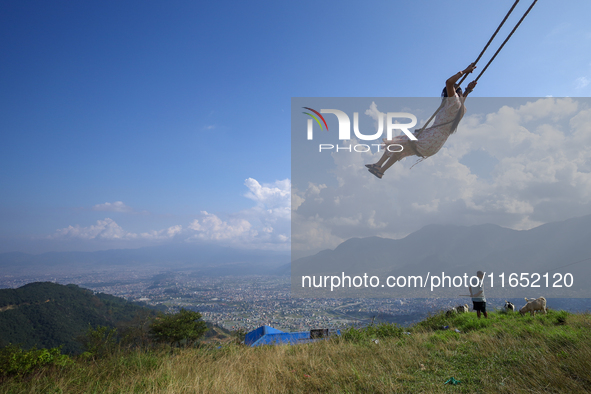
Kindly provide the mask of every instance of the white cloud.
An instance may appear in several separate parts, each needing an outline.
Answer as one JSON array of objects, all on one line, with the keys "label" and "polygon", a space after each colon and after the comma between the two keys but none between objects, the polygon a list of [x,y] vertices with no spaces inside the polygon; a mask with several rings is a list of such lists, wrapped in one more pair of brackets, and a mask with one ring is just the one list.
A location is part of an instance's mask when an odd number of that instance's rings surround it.
[{"label": "white cloud", "polygon": [[245,179],[245,184],[249,190],[244,196],[258,203],[257,204],[257,208],[263,209],[275,216],[285,218],[289,218],[291,206],[291,183],[289,179],[277,181],[273,184],[265,184],[261,185],[258,181],[252,178]]},{"label": "white cloud", "polygon": [[588,77],[583,76],[578,78],[575,81],[575,89],[582,89],[589,85],[590,81]]},{"label": "white cloud", "polygon": [[261,183],[252,178],[247,178],[244,183],[249,191],[243,195],[257,203],[254,207],[235,213],[232,217],[244,219],[252,225],[251,231],[257,232],[247,237],[243,237],[238,241],[241,247],[258,248],[281,250],[289,250],[291,237],[291,183],[290,179],[279,180],[272,183]]},{"label": "white cloud", "polygon": [[365,111],[365,114],[371,117],[374,121],[374,126],[376,130],[376,132],[379,128],[380,123],[382,123],[384,118],[386,114],[379,111],[375,102],[372,102],[369,109]]},{"label": "white cloud", "polygon": [[126,205],[121,201],[117,201],[112,203],[106,202],[102,204],[93,205],[92,210],[98,211],[119,212],[132,212],[133,210],[132,208]]},{"label": "white cloud", "polygon": [[114,212],[124,213],[143,214],[147,214],[147,211],[137,212],[133,208],[128,206],[121,201],[116,201],[112,203],[108,202],[101,204],[94,205],[91,209],[95,211]]},{"label": "white cloud", "polygon": [[196,219],[188,226],[188,228],[197,232],[194,236],[196,238],[219,241],[222,240],[230,240],[245,236],[245,235],[256,236],[256,231],[251,232],[251,224],[247,221],[243,219],[235,219],[228,222],[222,220],[214,214],[211,214],[205,211],[201,212],[202,217],[200,220]]},{"label": "white cloud", "polygon": [[238,247],[283,250],[289,250],[291,233],[290,221],[291,217],[291,181],[288,179],[276,181],[270,184],[264,183],[262,184],[253,178],[249,178],[243,183],[249,190],[243,195],[256,203],[253,207],[237,212],[226,212],[222,214],[217,214],[201,211],[199,218],[193,220],[187,227],[187,240],[205,240]]},{"label": "white cloud", "polygon": [[326,223],[324,219],[319,216],[311,217],[306,217],[295,212],[292,216],[293,227],[297,229],[297,233],[292,234],[291,248],[293,256],[302,256],[308,254],[305,252],[312,251],[328,248],[334,248],[347,239],[335,235],[330,225]]},{"label": "white cloud", "polygon": [[95,225],[93,225],[86,227],[81,227],[78,225],[65,228],[57,230],[50,238],[57,239],[72,238],[76,238],[89,240],[94,239],[119,240],[128,239],[134,239],[138,237],[137,234],[127,232],[120,227],[116,222],[109,218],[105,218],[104,220],[98,220]]},{"label": "white cloud", "polygon": [[[291,183],[290,179],[280,180],[270,184],[260,183],[252,178],[247,178],[244,183],[248,190],[244,195],[256,203],[253,207],[237,212],[226,212],[222,214],[215,214],[202,211],[197,219],[193,219],[185,228],[181,223],[164,229],[135,233],[126,231],[113,220],[109,218],[98,220],[96,224],[85,227],[77,225],[59,229],[48,238],[58,240],[72,239],[85,240],[130,240],[150,242],[160,242],[173,239],[189,241],[198,240],[204,240],[238,247],[283,250],[289,250],[291,235],[290,221],[291,217]],[[130,207],[119,201],[111,203],[97,204],[91,209],[98,211],[137,213]]]},{"label": "white cloud", "polygon": [[153,230],[153,231],[141,233],[140,236],[141,238],[151,240],[163,240],[170,239],[174,237],[178,234],[182,233],[183,230],[182,225],[176,225],[168,228],[157,231]]},{"label": "white cloud", "polygon": [[[492,223],[516,229],[527,229],[548,222],[591,213],[591,111],[588,100],[543,98],[515,107],[505,106],[494,112],[484,115],[473,114],[464,118],[457,133],[451,136],[438,154],[409,169],[418,158],[414,157],[395,164],[380,181],[368,173],[363,164],[376,162],[380,155],[376,153],[343,154],[331,153],[334,165],[326,175],[335,179],[334,186],[325,187],[310,184],[306,191],[294,191],[293,238],[294,251],[313,251],[332,247],[348,238],[374,235],[399,238],[432,223],[451,223],[461,225]],[[488,177],[480,177],[460,161],[470,152],[484,154],[496,160]],[[372,105],[368,111],[375,113],[378,109]]]},{"label": "white cloud", "polygon": [[163,240],[172,238],[178,234],[182,233],[182,226],[178,225],[172,226],[166,229],[159,230],[155,230],[138,234],[126,231],[113,220],[109,217],[102,220],[97,220],[96,224],[86,227],[81,227],[80,225],[70,226],[62,229],[58,229],[53,235],[49,236],[50,239],[60,239],[103,240]]}]

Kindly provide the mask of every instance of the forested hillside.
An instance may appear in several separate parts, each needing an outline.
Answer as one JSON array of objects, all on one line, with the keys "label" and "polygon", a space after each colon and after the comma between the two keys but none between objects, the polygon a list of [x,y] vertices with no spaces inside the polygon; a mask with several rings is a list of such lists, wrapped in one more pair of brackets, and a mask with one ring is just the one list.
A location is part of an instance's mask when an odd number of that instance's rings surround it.
[{"label": "forested hillside", "polygon": [[37,347],[49,348],[63,345],[63,351],[67,353],[78,353],[83,351],[82,346],[76,339],[88,329],[89,325],[93,327],[100,326],[114,327],[118,324],[131,320],[140,312],[156,315],[156,311],[128,302],[122,298],[100,293],[95,294],[90,290],[81,288],[71,284],[66,286],[48,282],[36,282],[28,284],[17,289],[0,289],[0,347],[11,344],[21,344],[24,348]]}]

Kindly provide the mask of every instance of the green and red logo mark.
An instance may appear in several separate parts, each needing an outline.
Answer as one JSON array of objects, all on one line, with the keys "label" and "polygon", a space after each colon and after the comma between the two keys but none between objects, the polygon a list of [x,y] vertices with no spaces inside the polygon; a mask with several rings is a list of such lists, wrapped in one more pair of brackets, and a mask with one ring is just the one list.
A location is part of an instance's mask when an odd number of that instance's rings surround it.
[{"label": "green and red logo mark", "polygon": [[[314,114],[318,115],[322,120],[328,131],[328,127],[326,122],[323,116],[317,111],[311,108],[307,107],[303,107],[303,108],[308,110],[314,112]],[[308,112],[302,112],[312,117],[318,123],[321,128],[321,130],[323,129],[322,125],[317,117],[312,114]]]}]

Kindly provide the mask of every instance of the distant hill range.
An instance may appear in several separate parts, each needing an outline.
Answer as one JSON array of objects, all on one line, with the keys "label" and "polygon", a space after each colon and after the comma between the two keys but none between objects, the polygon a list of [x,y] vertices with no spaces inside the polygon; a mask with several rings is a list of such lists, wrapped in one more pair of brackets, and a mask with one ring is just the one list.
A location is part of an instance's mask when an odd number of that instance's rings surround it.
[{"label": "distant hill range", "polygon": [[[374,237],[348,239],[333,250],[324,250],[314,255],[292,261],[292,282],[296,287],[301,285],[301,275],[341,275],[342,271],[349,275],[380,275],[384,278],[390,275],[424,275],[428,273],[441,275],[442,271],[455,275],[465,272],[473,276],[477,270],[495,273],[495,281],[502,272],[506,273],[505,290],[498,287],[487,292],[491,297],[496,291],[501,298],[514,290],[522,290],[509,288],[506,277],[511,273],[541,273],[550,272],[550,282],[554,273],[572,273],[575,280],[572,288],[553,289],[552,296],[579,297],[591,297],[588,281],[591,277],[591,215],[558,222],[548,223],[529,230],[519,231],[490,224],[471,226],[433,225],[426,226],[402,239],[397,240]],[[533,289],[527,292],[528,296],[541,295],[543,290]],[[400,296],[410,296],[409,290],[401,290]]]},{"label": "distant hill range", "polygon": [[279,267],[289,262],[290,258],[289,252],[281,252],[250,250],[240,250],[212,245],[198,244],[173,244],[131,249],[119,249],[91,252],[51,252],[34,255],[20,252],[0,253],[0,272],[6,275],[52,274],[65,270],[76,273],[103,270],[136,269],[144,268],[165,269],[188,269],[199,272],[203,275],[211,276],[226,275],[231,271],[233,275],[256,274],[267,274],[273,272]]}]

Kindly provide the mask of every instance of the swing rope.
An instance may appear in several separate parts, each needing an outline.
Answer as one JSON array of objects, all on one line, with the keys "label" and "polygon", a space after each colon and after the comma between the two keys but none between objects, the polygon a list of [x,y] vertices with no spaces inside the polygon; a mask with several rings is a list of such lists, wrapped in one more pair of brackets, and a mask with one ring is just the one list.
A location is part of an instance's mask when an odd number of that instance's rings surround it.
[{"label": "swing rope", "polygon": [[[475,66],[484,54],[496,36],[510,15],[519,2],[521,0],[516,0],[513,5],[504,18],[494,33],[491,37],[486,45],[477,58],[474,62]],[[462,78],[458,83],[458,85],[461,85],[464,81],[467,78],[468,74],[464,74]]]},{"label": "swing rope", "polygon": [[[477,82],[478,80],[484,73],[509,40],[531,10],[538,0],[534,0],[530,6],[498,49],[475,80]],[[494,39],[520,0],[516,0],[511,8],[504,18],[479,55],[474,63],[475,64],[479,61]],[[429,119],[423,126],[423,127],[415,132],[415,136],[418,136],[427,127],[444,105],[444,99],[442,103]],[[459,86],[464,81],[468,74],[465,74],[458,84]],[[413,149],[418,156],[422,157],[415,148]],[[471,93],[468,90],[466,94]]]},{"label": "swing rope", "polygon": [[509,40],[514,33],[537,2],[539,0],[534,0],[533,2],[519,21],[508,36],[495,53],[484,68],[477,77],[475,81],[477,81],[481,77],[492,62],[500,52],[504,46]]}]

